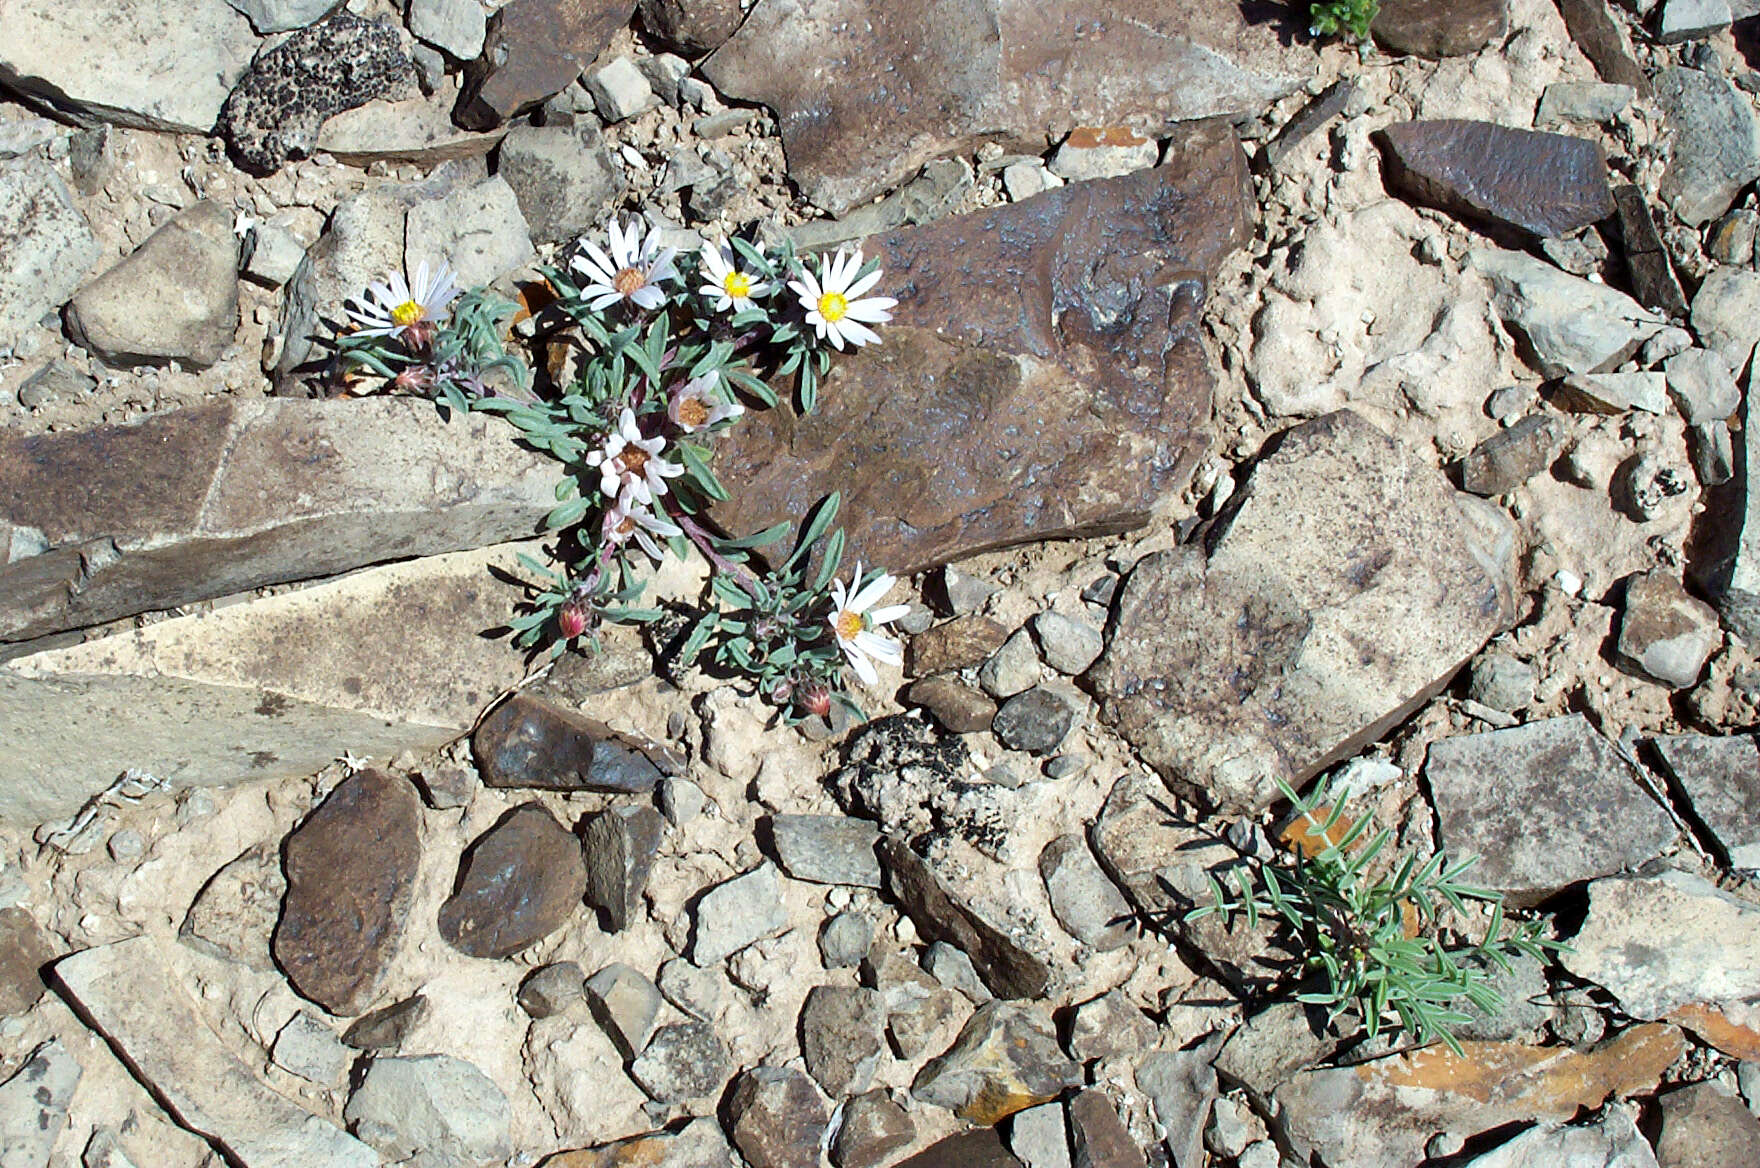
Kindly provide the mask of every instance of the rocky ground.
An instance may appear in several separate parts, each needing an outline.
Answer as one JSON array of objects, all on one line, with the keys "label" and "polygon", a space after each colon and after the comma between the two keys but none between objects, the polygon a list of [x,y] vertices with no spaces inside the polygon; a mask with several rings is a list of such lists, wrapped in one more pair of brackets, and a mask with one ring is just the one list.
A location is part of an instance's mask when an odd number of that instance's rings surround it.
[{"label": "rocky ground", "polygon": [[[1282,6],[930,3],[871,0],[410,0],[74,0],[0,9],[0,877],[0,1166],[876,1166],[1688,1166],[1760,1164],[1760,745],[1760,541],[1751,360],[1760,332],[1760,11],[1750,0],[1386,2],[1373,51],[1313,42]],[[670,664],[666,635],[609,629],[602,652],[536,670],[500,635],[557,472],[485,415],[443,422],[426,401],[338,395],[313,338],[370,279],[426,259],[528,300],[544,266],[614,214],[639,214],[682,246],[737,228],[815,248],[863,238],[901,303],[882,345],[842,364],[813,420],[754,415],[719,454],[729,530],[754,530],[841,489],[854,549],[905,574],[907,660],[865,696],[871,721],[782,727],[746,686]],[[1404,854],[1482,857],[1470,875],[1569,949],[1494,975],[1506,1004],[1462,1027],[1460,1054],[1305,1014],[1285,937],[1217,919],[1183,922],[1215,872],[1288,853],[1276,784],[1323,777]],[[688,607],[703,581],[689,566],[663,571],[655,591]],[[553,342],[528,320],[514,330],[542,362]],[[1458,939],[1485,927],[1470,911],[1437,926]]]}]

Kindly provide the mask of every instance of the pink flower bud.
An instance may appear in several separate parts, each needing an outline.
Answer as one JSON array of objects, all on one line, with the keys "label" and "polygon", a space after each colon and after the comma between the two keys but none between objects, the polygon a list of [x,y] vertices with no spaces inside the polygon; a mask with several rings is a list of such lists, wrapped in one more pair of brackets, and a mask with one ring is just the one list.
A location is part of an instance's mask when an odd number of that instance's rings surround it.
[{"label": "pink flower bud", "polygon": [[578,601],[568,601],[557,612],[557,622],[564,639],[571,640],[579,636],[585,631],[587,623],[587,614],[584,607]]}]

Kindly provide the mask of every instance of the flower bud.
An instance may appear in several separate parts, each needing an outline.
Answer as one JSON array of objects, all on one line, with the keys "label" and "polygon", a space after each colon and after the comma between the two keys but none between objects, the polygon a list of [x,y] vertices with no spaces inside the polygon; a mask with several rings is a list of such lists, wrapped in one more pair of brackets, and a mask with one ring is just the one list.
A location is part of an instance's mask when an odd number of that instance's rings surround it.
[{"label": "flower bud", "polygon": [[584,606],[577,601],[570,601],[561,606],[557,614],[557,623],[564,639],[571,640],[579,636],[585,631],[587,624],[587,614]]},{"label": "flower bud", "polygon": [[831,710],[831,696],[829,688],[822,683],[811,683],[801,689],[799,697],[801,706],[807,713],[821,717],[828,717]]}]

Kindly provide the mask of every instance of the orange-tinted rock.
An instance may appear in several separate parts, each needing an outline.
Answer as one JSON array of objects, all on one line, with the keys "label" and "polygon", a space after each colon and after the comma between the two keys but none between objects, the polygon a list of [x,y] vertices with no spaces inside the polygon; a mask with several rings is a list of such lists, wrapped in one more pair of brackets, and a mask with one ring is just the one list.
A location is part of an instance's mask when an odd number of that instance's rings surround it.
[{"label": "orange-tinted rock", "polygon": [[1666,1020],[1688,1029],[1704,1042],[1735,1058],[1743,1060],[1760,1060],[1760,1007],[1750,1003],[1715,1004],[1700,1002],[1682,1006],[1666,1015]]},{"label": "orange-tinted rock", "polygon": [[454,118],[467,129],[488,130],[567,87],[590,65],[619,29],[631,20],[636,0],[513,0],[492,17],[482,57],[467,70],[467,82]]},{"label": "orange-tinted rock", "polygon": [[1384,173],[1388,186],[1409,199],[1499,227],[1514,228],[1541,238],[1567,235],[1615,213],[1605,157],[1599,143],[1560,134],[1513,129],[1482,121],[1448,119],[1399,123],[1380,131],[1387,163]]},{"label": "orange-tinted rock", "polygon": [[819,411],[803,420],[784,407],[750,414],[717,451],[717,473],[737,490],[713,515],[729,531],[752,532],[800,514],[833,490],[840,490],[851,558],[906,574],[984,550],[1035,540],[1123,530],[1144,523],[1156,503],[1183,488],[1206,439],[1213,377],[1197,328],[1211,273],[1246,234],[1242,155],[1232,130],[1207,126],[1176,142],[1167,165],[1114,179],[1072,184],[1025,201],[879,237],[868,245],[886,273],[878,290],[901,301],[880,343],[837,361],[821,390]]},{"label": "orange-tinted rock", "polygon": [[913,1097],[947,1109],[979,1126],[990,1126],[1019,1111],[1058,1097],[1065,1089],[1080,1084],[1083,1072],[1059,1050],[1049,1013],[1035,1005],[993,1000],[978,1008],[951,1049],[922,1068],[912,1086]]}]

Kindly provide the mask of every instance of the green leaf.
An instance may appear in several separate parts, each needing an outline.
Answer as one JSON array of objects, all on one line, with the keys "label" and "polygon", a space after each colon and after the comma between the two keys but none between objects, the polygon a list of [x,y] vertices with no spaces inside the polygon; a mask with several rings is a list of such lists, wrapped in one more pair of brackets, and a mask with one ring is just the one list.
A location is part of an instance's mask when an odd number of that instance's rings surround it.
[{"label": "green leaf", "polygon": [[768,545],[779,540],[788,534],[790,524],[784,521],[757,533],[736,540],[718,541],[719,548],[723,550],[744,550]]},{"label": "green leaf", "polygon": [[580,521],[585,515],[590,505],[588,499],[576,498],[563,503],[549,513],[544,519],[544,527],[553,530],[569,527]]},{"label": "green leaf", "polygon": [[681,442],[676,445],[683,462],[692,478],[700,489],[709,497],[716,501],[725,501],[731,497],[712,472],[704,458],[706,451],[692,443]]}]

